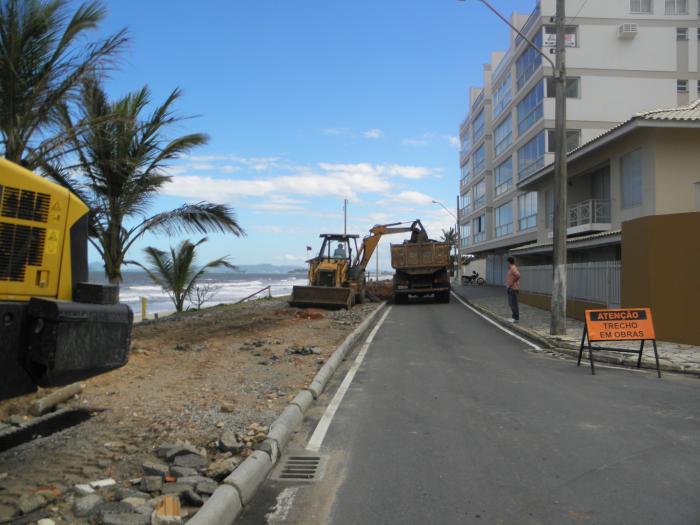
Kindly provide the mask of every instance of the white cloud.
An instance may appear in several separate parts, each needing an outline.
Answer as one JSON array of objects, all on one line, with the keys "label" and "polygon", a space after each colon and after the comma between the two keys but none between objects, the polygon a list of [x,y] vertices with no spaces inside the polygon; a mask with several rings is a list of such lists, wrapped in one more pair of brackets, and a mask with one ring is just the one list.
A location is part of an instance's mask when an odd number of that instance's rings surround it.
[{"label": "white cloud", "polygon": [[405,139],[401,142],[405,145],[417,147],[427,146],[428,144],[428,140],[424,139],[420,139],[410,138],[409,139]]},{"label": "white cloud", "polygon": [[367,130],[363,132],[362,133],[363,137],[370,139],[377,139],[382,137],[384,132],[380,129],[374,128],[373,129]]},{"label": "white cloud", "polygon": [[460,141],[458,136],[455,136],[449,135],[444,137],[449,143],[451,147],[456,148],[454,149],[459,149],[460,145]]},{"label": "white cloud", "polygon": [[414,191],[402,191],[395,196],[392,200],[402,203],[407,204],[432,204],[433,198],[426,194],[420,192]]},{"label": "white cloud", "polygon": [[409,179],[420,179],[430,175],[436,174],[439,170],[430,168],[415,166],[405,166],[392,164],[392,165],[387,166],[387,173],[393,176],[397,176]]}]

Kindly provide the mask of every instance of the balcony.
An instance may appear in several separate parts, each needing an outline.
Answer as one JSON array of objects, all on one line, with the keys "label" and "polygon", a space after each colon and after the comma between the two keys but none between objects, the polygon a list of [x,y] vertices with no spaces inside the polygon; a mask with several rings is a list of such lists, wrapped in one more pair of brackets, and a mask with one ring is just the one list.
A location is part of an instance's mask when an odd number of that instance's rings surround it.
[{"label": "balcony", "polygon": [[[601,232],[611,230],[611,205],[609,200],[605,199],[589,199],[573,204],[568,207],[568,220],[567,235],[574,235],[589,232]],[[548,218],[548,224],[553,224],[553,217],[551,213]],[[551,231],[548,237],[552,237]]]},{"label": "balcony", "polygon": [[568,225],[567,234],[573,234],[592,231],[608,231],[611,227],[611,208],[609,200],[597,199],[589,199],[569,206],[568,211]]}]

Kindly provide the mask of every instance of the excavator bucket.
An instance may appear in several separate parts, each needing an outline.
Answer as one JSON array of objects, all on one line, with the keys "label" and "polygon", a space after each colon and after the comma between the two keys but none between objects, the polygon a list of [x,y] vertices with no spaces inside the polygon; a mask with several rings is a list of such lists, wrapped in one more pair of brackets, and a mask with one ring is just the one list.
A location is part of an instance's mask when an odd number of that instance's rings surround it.
[{"label": "excavator bucket", "polygon": [[345,308],[349,310],[352,306],[352,299],[354,291],[350,288],[318,286],[294,286],[292,292],[290,305],[298,307],[317,307],[335,309]]}]

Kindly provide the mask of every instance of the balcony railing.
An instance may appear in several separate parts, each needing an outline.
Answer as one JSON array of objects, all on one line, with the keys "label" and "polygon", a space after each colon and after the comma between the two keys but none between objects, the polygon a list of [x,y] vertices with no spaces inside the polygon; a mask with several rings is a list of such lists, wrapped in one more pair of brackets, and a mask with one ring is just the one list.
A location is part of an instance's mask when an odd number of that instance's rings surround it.
[{"label": "balcony railing", "polygon": [[600,223],[611,223],[610,201],[601,199],[589,199],[569,206],[568,211],[568,227],[575,227],[585,225]]}]

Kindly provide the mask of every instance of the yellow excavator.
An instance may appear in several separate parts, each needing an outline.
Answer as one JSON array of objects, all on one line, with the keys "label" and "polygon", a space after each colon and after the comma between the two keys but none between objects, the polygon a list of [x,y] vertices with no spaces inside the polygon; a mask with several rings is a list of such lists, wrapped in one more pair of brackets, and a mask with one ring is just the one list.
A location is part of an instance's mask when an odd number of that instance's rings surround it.
[{"label": "yellow excavator", "polygon": [[[327,233],[321,234],[322,244],[317,256],[307,261],[309,265],[308,278],[309,286],[293,286],[290,304],[298,307],[349,308],[365,301],[366,295],[366,285],[365,270],[371,259],[382,236],[390,234],[411,233],[412,242],[422,242],[429,239],[419,219],[409,222],[400,222],[375,226],[370,229],[370,235],[366,236],[358,248],[357,241],[360,235],[352,234],[337,234]],[[401,226],[408,223],[411,226]]]},{"label": "yellow excavator", "polygon": [[128,359],[133,315],[128,306],[118,303],[118,290],[116,286],[88,283],[87,243],[88,239],[88,207],[68,190],[16,164],[0,158],[0,400],[35,391],[38,386],[60,386],[122,366]]}]

